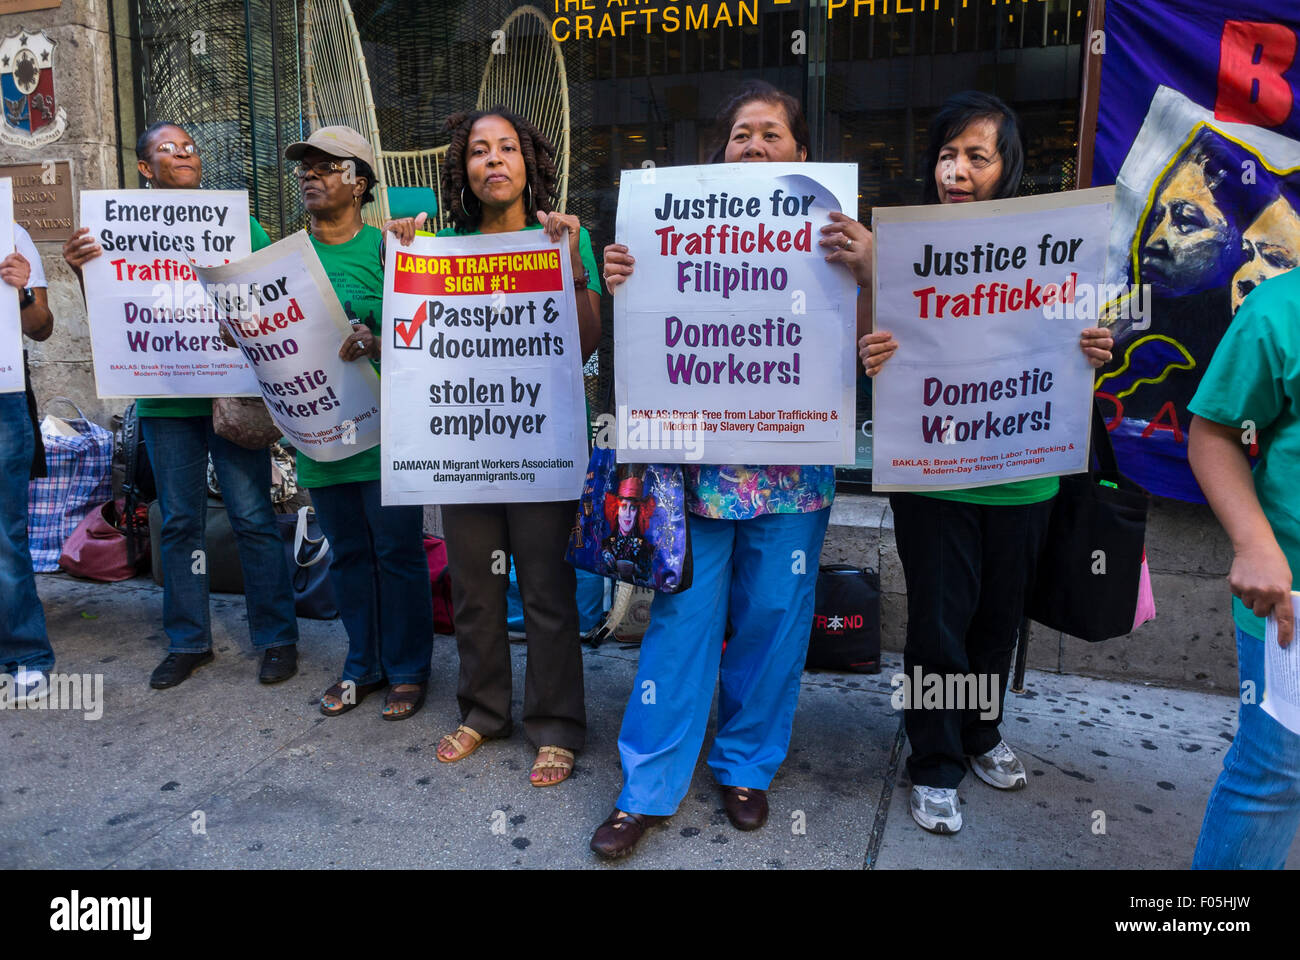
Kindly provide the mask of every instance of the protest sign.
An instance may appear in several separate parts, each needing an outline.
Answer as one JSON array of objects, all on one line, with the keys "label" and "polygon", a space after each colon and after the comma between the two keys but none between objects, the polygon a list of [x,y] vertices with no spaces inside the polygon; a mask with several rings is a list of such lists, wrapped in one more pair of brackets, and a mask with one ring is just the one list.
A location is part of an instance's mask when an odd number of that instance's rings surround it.
[{"label": "protest sign", "polygon": [[194,266],[217,266],[247,257],[251,248],[247,192],[204,190],[88,190],[81,192],[82,222],[104,251],[82,267],[98,397],[259,396],[256,379],[240,352],[223,344],[217,319],[196,278]]},{"label": "protest sign", "polygon": [[408,248],[391,242],[387,249],[384,329],[382,503],[397,504],[561,501],[578,498],[587,466],[586,417],[573,280],[567,245],[552,243],[537,231],[441,238],[419,236]]},{"label": "protest sign", "polygon": [[1100,188],[1018,199],[904,208],[876,208],[873,217],[875,264],[875,328],[892,331],[900,347],[875,378],[873,391],[874,491],[960,489],[1084,471],[1088,461],[1092,371],[1079,347],[1079,331],[1095,324],[1105,265],[1113,188]]},{"label": "protest sign", "polygon": [[307,234],[300,231],[239,261],[223,266],[195,270],[214,308],[232,334],[255,375],[255,383],[275,423],[298,450],[318,462],[337,461],[369,449],[380,441],[378,378],[369,360],[344,361],[337,353],[352,329]]},{"label": "protest sign", "polygon": [[[0,284],[0,393],[23,392],[25,388],[19,292],[6,284]],[[12,212],[13,208],[12,182],[11,178],[0,178],[0,260],[15,249]]]},{"label": "protest sign", "polygon": [[615,293],[615,390],[618,407],[617,445],[619,462],[792,463],[853,463],[855,455],[854,414],[857,285],[844,265],[825,263],[820,232],[832,210],[857,215],[856,164],[736,163],[625,171],[620,184],[616,236],[636,260],[635,272]]}]

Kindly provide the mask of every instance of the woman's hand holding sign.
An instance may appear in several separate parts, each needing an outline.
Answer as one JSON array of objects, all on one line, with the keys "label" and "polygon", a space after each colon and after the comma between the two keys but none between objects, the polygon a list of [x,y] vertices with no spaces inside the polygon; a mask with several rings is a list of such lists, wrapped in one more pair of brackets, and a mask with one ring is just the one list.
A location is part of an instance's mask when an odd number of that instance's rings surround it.
[{"label": "woman's hand holding sign", "polygon": [[392,232],[402,246],[408,246],[413,242],[416,232],[424,226],[428,218],[427,213],[421,212],[415,218],[410,217],[388,220],[384,226],[385,233]]},{"label": "woman's hand holding sign", "polygon": [[1095,368],[1100,368],[1111,360],[1111,352],[1114,342],[1110,332],[1103,328],[1097,327],[1091,327],[1083,330],[1080,336],[1080,346],[1089,364]]},{"label": "woman's hand holding sign", "polygon": [[358,322],[353,324],[352,331],[345,340],[339,350],[339,357],[345,361],[351,362],[366,357],[378,361],[380,357],[380,342],[364,324]]},{"label": "woman's hand holding sign", "polygon": [[627,246],[622,244],[609,244],[604,249],[604,279],[607,287],[611,292],[632,274],[634,261]]},{"label": "woman's hand holding sign", "polygon": [[[878,331],[861,337],[858,343],[859,355],[867,376],[874,377],[898,348],[898,342],[889,331]],[[1111,333],[1104,328],[1090,327],[1081,331],[1079,344],[1086,360],[1093,368],[1100,368],[1110,361],[1114,342]]]},{"label": "woman's hand holding sign", "polygon": [[832,211],[830,215],[831,222],[821,228],[822,238],[818,244],[832,251],[825,257],[826,261],[843,263],[851,272],[860,287],[870,289],[872,275],[873,236],[867,227],[843,213]]}]

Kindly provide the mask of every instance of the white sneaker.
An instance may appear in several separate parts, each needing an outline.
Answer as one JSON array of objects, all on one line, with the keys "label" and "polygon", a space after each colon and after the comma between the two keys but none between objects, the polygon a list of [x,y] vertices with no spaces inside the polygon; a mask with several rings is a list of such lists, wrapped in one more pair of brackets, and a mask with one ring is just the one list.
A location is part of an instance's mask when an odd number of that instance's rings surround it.
[{"label": "white sneaker", "polygon": [[1024,767],[1003,739],[991,750],[985,754],[970,757],[971,768],[978,778],[993,787],[1003,790],[1016,790],[1024,788],[1027,784],[1027,775]]},{"label": "white sneaker", "polygon": [[49,692],[48,676],[44,672],[20,667],[14,678],[14,702],[26,704],[34,703],[48,696]]},{"label": "white sneaker", "polygon": [[913,818],[922,828],[930,832],[941,834],[954,834],[962,828],[962,820],[956,788],[935,788],[926,786],[914,785],[911,792],[910,811]]}]

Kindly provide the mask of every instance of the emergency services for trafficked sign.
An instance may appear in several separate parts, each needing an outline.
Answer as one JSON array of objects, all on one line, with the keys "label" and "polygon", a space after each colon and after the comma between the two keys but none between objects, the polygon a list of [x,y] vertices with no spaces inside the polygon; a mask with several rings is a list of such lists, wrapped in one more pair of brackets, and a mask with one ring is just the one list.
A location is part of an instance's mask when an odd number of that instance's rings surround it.
[{"label": "emergency services for trafficked sign", "polygon": [[625,171],[620,183],[616,235],[637,261],[632,276],[616,290],[614,302],[618,462],[788,463],[849,464],[855,459],[856,283],[844,265],[826,263],[819,233],[833,211],[857,214],[856,164],[734,163]]},{"label": "emergency services for trafficked sign", "polygon": [[551,243],[538,231],[439,238],[418,236],[410,246],[388,243],[383,326],[384,331],[382,503],[395,504],[562,501],[579,497],[587,464],[586,417],[572,270],[566,243]]},{"label": "emergency services for trafficked sign", "polygon": [[379,387],[375,367],[367,360],[348,362],[338,356],[339,347],[352,328],[306,232],[300,231],[235,263],[195,271],[255,375],[255,385],[275,423],[298,450],[318,462],[332,462],[352,456],[379,444]]},{"label": "emergency services for trafficked sign", "polygon": [[[0,345],[0,393],[20,392],[25,389],[21,325],[21,313],[18,297],[21,292],[5,285],[0,285]],[[12,179],[0,177],[0,259],[15,250],[12,210]]]},{"label": "emergency services for trafficked sign", "polygon": [[1110,297],[1103,283],[1113,187],[969,204],[875,209],[873,216],[875,263],[875,328],[892,331],[900,347],[873,381],[874,452],[873,489],[880,491],[959,489],[1084,471],[1088,464],[1093,372],[1079,348],[1079,331],[1096,324],[1098,310]]},{"label": "emergency services for trafficked sign", "polygon": [[195,266],[217,266],[247,257],[251,248],[247,192],[203,190],[86,190],[81,193],[82,221],[104,252],[82,266],[98,397],[199,397],[259,395],[256,380],[240,352],[222,342],[219,322],[196,277]]}]

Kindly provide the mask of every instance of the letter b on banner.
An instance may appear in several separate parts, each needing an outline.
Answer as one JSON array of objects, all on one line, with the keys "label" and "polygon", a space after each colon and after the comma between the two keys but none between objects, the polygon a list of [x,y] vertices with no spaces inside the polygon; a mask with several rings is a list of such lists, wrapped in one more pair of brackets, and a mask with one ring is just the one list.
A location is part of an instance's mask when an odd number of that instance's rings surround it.
[{"label": "letter b on banner", "polygon": [[1277,127],[1284,123],[1292,112],[1294,97],[1291,87],[1284,75],[1296,61],[1297,37],[1291,28],[1279,23],[1236,21],[1225,21],[1221,43],[1215,118],[1222,121],[1255,124],[1265,127]]}]

